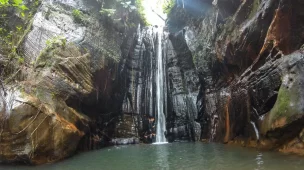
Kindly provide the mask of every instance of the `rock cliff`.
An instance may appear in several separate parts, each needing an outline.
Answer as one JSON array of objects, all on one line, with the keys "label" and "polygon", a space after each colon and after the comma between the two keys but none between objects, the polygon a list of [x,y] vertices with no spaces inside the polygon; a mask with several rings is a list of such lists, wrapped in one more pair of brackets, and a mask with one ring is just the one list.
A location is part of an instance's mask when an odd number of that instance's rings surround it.
[{"label": "rock cliff", "polygon": [[[124,53],[130,50],[133,38],[138,24],[144,22],[137,11],[131,11],[116,1],[84,1],[80,0],[60,1],[46,0],[48,1],[36,1],[36,6],[30,12],[20,15],[14,9],[0,12],[13,14],[20,22],[12,22],[6,28],[15,31],[15,27],[22,32],[22,36],[15,36],[19,43],[9,42],[17,46],[10,48],[1,48],[1,77],[0,114],[1,118],[0,143],[0,161],[6,163],[19,163],[39,164],[57,161],[73,155],[76,151],[95,149],[107,145],[114,135],[114,131],[121,112],[124,90],[120,88],[123,78]],[[1,44],[8,35],[3,31]],[[21,21],[27,29],[23,31],[22,27],[18,26]],[[29,8],[32,1],[24,1]],[[26,15],[31,21],[21,16]]]},{"label": "rock cliff", "polygon": [[200,90],[197,103],[199,104],[198,122],[200,122],[202,129],[202,139],[212,141],[228,143],[238,143],[243,145],[303,154],[302,130],[303,110],[301,105],[302,93],[301,73],[303,58],[303,51],[301,47],[303,43],[303,14],[301,10],[304,4],[300,1],[272,0],[191,0],[185,1],[184,8],[180,5],[179,0],[169,14],[168,26],[173,36],[182,33],[182,39],[186,44],[186,51],[190,51],[195,68],[200,80]]}]

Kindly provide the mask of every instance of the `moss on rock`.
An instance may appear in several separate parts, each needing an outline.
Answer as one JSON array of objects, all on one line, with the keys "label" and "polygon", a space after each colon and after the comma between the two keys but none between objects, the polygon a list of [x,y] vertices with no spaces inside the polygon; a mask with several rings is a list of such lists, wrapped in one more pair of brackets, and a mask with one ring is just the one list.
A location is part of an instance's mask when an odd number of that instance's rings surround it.
[{"label": "moss on rock", "polygon": [[294,67],[291,71],[283,76],[283,80],[282,84],[278,93],[278,96],[276,102],[274,106],[266,116],[265,119],[262,124],[262,132],[263,134],[267,134],[267,132],[286,127],[286,126],[291,124],[304,116],[302,102],[301,104],[302,98],[301,93],[301,85],[303,80],[300,76],[299,67]]}]

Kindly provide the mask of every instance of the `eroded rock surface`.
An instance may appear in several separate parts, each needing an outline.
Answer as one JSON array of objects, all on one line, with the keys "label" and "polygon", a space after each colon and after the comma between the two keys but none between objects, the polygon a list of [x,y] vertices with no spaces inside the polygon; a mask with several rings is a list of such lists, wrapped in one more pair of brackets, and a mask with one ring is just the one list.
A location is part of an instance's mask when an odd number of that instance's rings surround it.
[{"label": "eroded rock surface", "polygon": [[[53,1],[46,0],[41,2],[33,18],[30,28],[18,47],[18,52],[24,59],[16,74],[1,82],[0,118],[1,122],[0,137],[0,162],[7,163],[15,163],[40,164],[62,160],[79,151],[94,149],[110,144],[111,139],[116,135],[114,131],[117,124],[118,129],[125,89],[120,88],[120,84],[123,80],[125,60],[124,52],[130,51],[137,24],[141,22],[137,11],[129,12],[115,1],[103,1],[103,3],[94,0],[90,1],[75,0],[67,1]],[[103,8],[115,8],[118,10],[111,16],[102,15],[99,11]],[[128,21],[121,18],[123,12]]]}]

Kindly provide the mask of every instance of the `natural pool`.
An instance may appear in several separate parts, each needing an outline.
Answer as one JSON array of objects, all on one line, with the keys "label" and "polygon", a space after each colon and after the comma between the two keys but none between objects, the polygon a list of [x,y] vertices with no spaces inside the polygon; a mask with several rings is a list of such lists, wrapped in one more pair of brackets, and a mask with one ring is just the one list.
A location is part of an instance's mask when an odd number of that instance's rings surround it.
[{"label": "natural pool", "polygon": [[17,166],[0,166],[0,169],[31,170],[41,169],[46,170],[93,170],[97,169],[108,170],[140,170],[163,169],[212,170],[304,170],[304,157],[292,155],[287,155],[276,152],[263,152],[252,149],[226,145],[218,144],[190,143],[170,143],[172,144],[156,145],[143,145],[145,144],[110,147],[95,151],[82,153],[59,163],[44,165],[35,167]]}]

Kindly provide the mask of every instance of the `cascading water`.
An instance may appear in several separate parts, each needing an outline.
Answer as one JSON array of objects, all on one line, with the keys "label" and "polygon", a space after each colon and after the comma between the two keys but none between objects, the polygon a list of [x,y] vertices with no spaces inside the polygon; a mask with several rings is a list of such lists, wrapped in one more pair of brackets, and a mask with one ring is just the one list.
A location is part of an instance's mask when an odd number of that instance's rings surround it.
[{"label": "cascading water", "polygon": [[259,132],[254,122],[252,121],[249,122],[252,124],[252,125],[254,129],[256,136],[257,140],[259,140]]},{"label": "cascading water", "polygon": [[157,32],[158,38],[157,37],[158,40],[157,45],[158,43],[157,50],[157,59],[156,78],[156,88],[157,92],[156,95],[157,119],[157,123],[156,140],[156,144],[167,143],[166,136],[165,138],[166,124],[164,108],[164,98],[165,80],[164,67],[162,53],[162,42],[163,28],[161,27],[159,27]]},{"label": "cascading water", "polygon": [[137,33],[135,41],[126,42],[126,44],[134,45],[134,51],[131,51],[127,57],[125,68],[129,77],[126,78],[127,91],[123,103],[123,112],[127,114],[131,113],[137,118],[139,131],[142,132],[143,138],[145,142],[157,144],[167,143],[166,134],[166,119],[168,107],[167,106],[167,72],[166,67],[167,55],[164,53],[163,44],[168,41],[164,38],[168,36],[164,29],[166,16],[163,12],[161,3],[152,3],[148,0],[142,0],[147,13],[148,18],[147,19],[154,26],[142,27],[138,26]]}]

